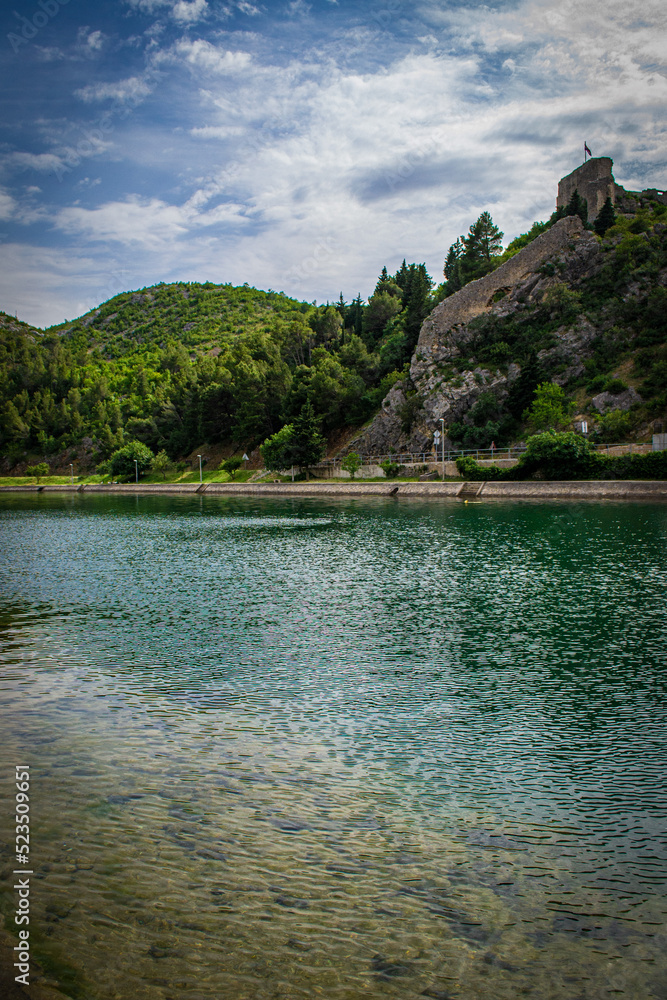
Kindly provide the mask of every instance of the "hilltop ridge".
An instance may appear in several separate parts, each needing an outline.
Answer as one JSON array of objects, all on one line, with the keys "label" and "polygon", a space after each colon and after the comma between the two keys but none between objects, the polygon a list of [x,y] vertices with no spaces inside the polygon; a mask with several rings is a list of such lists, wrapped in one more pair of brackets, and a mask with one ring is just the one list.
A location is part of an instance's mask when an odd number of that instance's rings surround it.
[{"label": "hilltop ridge", "polygon": [[[647,440],[667,415],[667,196],[661,191],[625,192],[619,188],[601,236],[584,224],[586,208],[575,188],[567,205],[501,250],[499,232],[485,212],[450,252],[456,265],[436,290],[423,264],[403,264],[393,276],[383,268],[371,298],[317,305],[245,286],[176,282],[119,294],[76,320],[41,331],[6,314],[0,315],[0,442],[5,470],[18,469],[39,456],[55,467],[92,468],[129,440],[137,440],[177,460],[210,448],[225,453],[251,451],[290,421],[310,402],[329,443],[329,454],[358,450],[365,454],[431,450],[434,430],[446,423],[446,448],[481,448],[520,441],[527,433],[523,415],[540,381],[561,386],[579,418],[586,417],[597,439]],[[586,167],[610,191],[607,174]],[[482,230],[487,236],[486,254],[475,241]]]}]

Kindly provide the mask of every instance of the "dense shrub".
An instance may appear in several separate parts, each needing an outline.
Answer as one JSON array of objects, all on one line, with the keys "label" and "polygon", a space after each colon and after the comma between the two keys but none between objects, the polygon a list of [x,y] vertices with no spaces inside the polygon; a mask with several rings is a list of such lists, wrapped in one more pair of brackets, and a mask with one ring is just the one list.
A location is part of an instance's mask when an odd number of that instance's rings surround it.
[{"label": "dense shrub", "polygon": [[399,474],[401,467],[399,463],[387,460],[382,462],[380,466],[384,471],[386,478],[396,478]]},{"label": "dense shrub", "polygon": [[133,441],[113,453],[109,461],[109,467],[111,474],[122,479],[129,478],[134,478],[137,471],[141,474],[152,466],[154,458],[153,452],[146,445],[139,441]]},{"label": "dense shrub", "polygon": [[461,476],[469,480],[492,481],[516,481],[537,477],[547,480],[568,480],[587,479],[594,480],[617,479],[623,480],[642,479],[667,479],[667,451],[654,452],[642,455],[608,456],[596,453],[584,438],[574,432],[541,434],[528,439],[527,449],[514,468],[502,469],[496,466],[480,466],[472,457],[465,457],[455,460]]}]

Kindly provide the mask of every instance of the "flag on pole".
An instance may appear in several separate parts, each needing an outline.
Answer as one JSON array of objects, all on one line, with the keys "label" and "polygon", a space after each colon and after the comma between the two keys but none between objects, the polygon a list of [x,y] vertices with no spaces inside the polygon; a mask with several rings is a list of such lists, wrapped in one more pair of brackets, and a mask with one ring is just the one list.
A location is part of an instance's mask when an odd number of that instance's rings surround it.
[{"label": "flag on pole", "polygon": [[592,154],[586,142],[584,143],[585,157],[586,160],[586,153],[587,155],[592,157]]}]

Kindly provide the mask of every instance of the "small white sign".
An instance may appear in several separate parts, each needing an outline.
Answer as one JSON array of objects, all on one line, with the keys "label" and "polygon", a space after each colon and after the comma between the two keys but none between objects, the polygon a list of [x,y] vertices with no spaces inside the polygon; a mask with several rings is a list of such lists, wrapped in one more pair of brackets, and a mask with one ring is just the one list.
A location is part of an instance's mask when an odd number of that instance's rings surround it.
[{"label": "small white sign", "polygon": [[244,452],[242,460],[245,461],[249,461],[249,456],[245,453]]},{"label": "small white sign", "polygon": [[434,441],[437,443],[440,439],[441,435],[439,431],[435,431],[434,434]]},{"label": "small white sign", "polygon": [[587,421],[582,421],[581,424],[581,430],[582,434],[587,434],[588,432],[588,428]]}]

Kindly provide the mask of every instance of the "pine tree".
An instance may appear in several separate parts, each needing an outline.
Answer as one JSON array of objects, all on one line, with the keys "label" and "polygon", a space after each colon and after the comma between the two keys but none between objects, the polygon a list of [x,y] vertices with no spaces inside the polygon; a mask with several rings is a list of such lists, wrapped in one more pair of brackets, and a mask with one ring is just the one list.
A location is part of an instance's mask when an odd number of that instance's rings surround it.
[{"label": "pine tree", "polygon": [[489,262],[491,258],[502,250],[502,239],[504,234],[496,227],[489,212],[485,210],[470,227],[467,237],[461,237],[465,250],[464,255],[467,262],[473,264],[483,261]]},{"label": "pine tree", "polygon": [[465,248],[461,238],[458,238],[449,248],[446,260],[444,266],[444,274],[447,281],[451,281],[455,274],[457,269],[456,265],[464,253]]},{"label": "pine tree", "polygon": [[616,221],[616,217],[613,205],[610,197],[607,197],[594,223],[594,229],[598,235],[603,236],[606,231],[614,225]]},{"label": "pine tree", "polygon": [[587,201],[579,195],[578,189],[575,189],[565,210],[565,216],[573,216],[578,215],[585,226],[588,216],[588,210]]},{"label": "pine tree", "polygon": [[401,266],[394,277],[394,282],[405,292],[408,283],[410,270],[408,267],[404,258]]},{"label": "pine tree", "polygon": [[319,431],[319,421],[316,416],[311,402],[307,401],[293,422],[290,453],[291,463],[299,466],[307,471],[310,466],[317,464],[321,458],[325,447],[325,441]]}]

